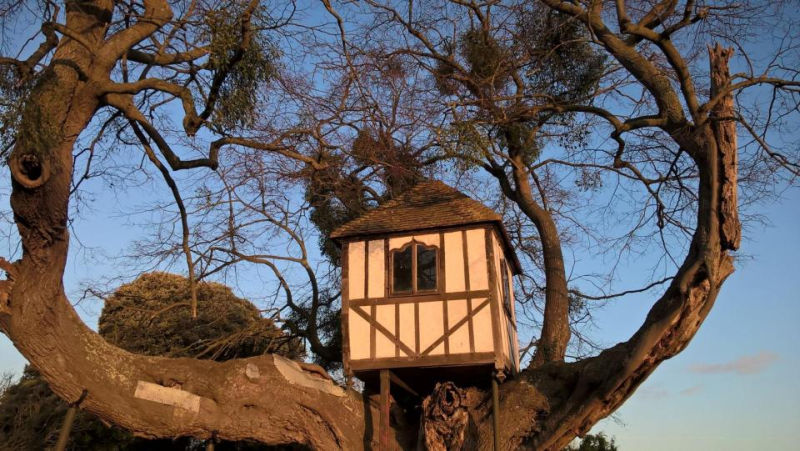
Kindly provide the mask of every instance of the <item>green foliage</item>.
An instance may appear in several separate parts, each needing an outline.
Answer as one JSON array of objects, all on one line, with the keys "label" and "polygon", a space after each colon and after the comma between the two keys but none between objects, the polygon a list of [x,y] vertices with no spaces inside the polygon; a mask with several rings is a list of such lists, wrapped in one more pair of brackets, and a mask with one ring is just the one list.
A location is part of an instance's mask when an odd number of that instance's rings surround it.
[{"label": "green foliage", "polygon": [[[443,52],[460,61],[469,73],[456,74],[456,67],[439,59],[433,72],[435,85],[443,95],[459,94],[459,86],[463,87],[465,95],[487,100],[496,109],[488,108],[475,120],[452,124],[445,134],[455,138],[458,146],[454,154],[465,159],[468,166],[482,160],[481,148],[485,149],[489,141],[496,142],[510,154],[519,155],[529,164],[537,160],[544,145],[540,138],[543,125],[548,123],[554,113],[550,108],[537,112],[539,105],[589,104],[593,100],[591,96],[605,70],[605,57],[593,48],[587,33],[575,20],[537,4],[531,4],[516,12],[516,21],[506,35],[481,28],[471,28],[461,34],[457,47],[447,40],[442,44]],[[575,123],[573,113],[559,113],[558,118],[559,130],[549,130],[548,135],[557,137],[559,145],[568,148],[579,146],[585,142],[586,130]],[[525,100],[517,103],[500,99],[505,95],[503,90],[511,81],[511,72],[516,72],[524,84]],[[463,82],[464,76],[471,81]]]},{"label": "green foliage", "polygon": [[270,80],[278,72],[275,63],[281,55],[277,47],[260,29],[266,28],[267,17],[261,17],[262,11],[255,12],[251,18],[250,31],[246,35],[243,23],[243,11],[247,3],[235,0],[207,12],[204,18],[205,31],[208,35],[210,53],[207,67],[214,72],[215,78],[227,74],[219,89],[219,95],[214,113],[213,122],[224,130],[230,130],[238,127],[252,125],[256,117],[259,87]]},{"label": "green foliage", "polygon": [[597,85],[605,69],[605,57],[592,48],[586,31],[576,20],[549,9],[542,11],[542,6],[533,6],[524,10],[519,14],[517,26],[519,50],[525,60],[524,73],[529,93],[536,94],[545,94],[560,102],[567,103],[571,102],[588,103],[591,99],[586,98]]},{"label": "green foliage", "polygon": [[329,239],[330,233],[343,224],[361,215],[377,203],[389,199],[403,192],[422,179],[422,165],[413,150],[395,142],[391,135],[381,130],[362,128],[353,140],[350,154],[357,166],[377,168],[383,193],[380,197],[371,199],[367,198],[368,190],[366,182],[359,178],[357,171],[352,172],[344,158],[330,158],[326,160],[327,168],[322,170],[310,170],[303,175],[306,179],[306,198],[312,208],[310,219],[320,232],[320,249],[336,266],[340,262],[339,247]]},{"label": "green foliage", "polygon": [[488,81],[492,84],[498,87],[505,83],[506,73],[505,69],[509,64],[507,51],[485,30],[476,28],[472,28],[464,33],[461,37],[460,46],[460,53],[467,63],[473,76],[479,80],[484,81]]},{"label": "green foliage", "polygon": [[0,157],[6,157],[14,142],[21,141],[26,143],[25,147],[27,151],[40,155],[45,155],[61,137],[61,131],[58,125],[48,117],[51,102],[61,101],[55,97],[47,95],[47,89],[37,98],[31,98],[31,93],[34,88],[41,89],[43,85],[54,82],[55,73],[51,70],[47,70],[35,76],[28,76],[22,77],[14,67],[9,65],[0,65]]},{"label": "green foliage", "polygon": [[397,143],[390,134],[380,129],[365,128],[360,130],[352,145],[352,154],[355,158],[357,163],[367,166],[376,166],[381,169],[382,181],[386,191],[385,197],[390,198],[403,192],[418,182],[421,178],[421,165],[412,149]]},{"label": "green foliage", "polygon": [[618,451],[614,438],[608,439],[603,432],[595,435],[590,434],[585,436],[579,444],[573,444],[566,448],[565,451]]},{"label": "green foliage", "polygon": [[[235,296],[228,287],[215,283],[198,283],[198,319],[192,320],[186,304],[190,298],[187,279],[178,275],[163,273],[150,273],[122,286],[106,300],[100,319],[100,332],[106,340],[128,351],[142,354],[210,358],[217,360],[252,356],[271,351],[294,358],[301,354],[299,343],[286,337],[271,321],[264,319],[252,304]],[[36,371],[28,366],[19,381],[0,393],[0,450],[21,450],[50,449],[55,443],[68,405],[55,395]],[[90,414],[78,411],[68,445],[70,450],[176,450],[199,449],[201,442],[188,438],[169,440],[147,440],[134,437],[122,429],[106,426]],[[274,449],[265,446],[224,442],[216,447],[222,450],[241,450]]]},{"label": "green foliage", "polygon": [[306,198],[312,209],[309,219],[313,223],[320,233],[319,246],[321,251],[333,264],[338,266],[340,261],[340,251],[338,246],[329,238],[331,233],[341,225],[357,217],[367,209],[367,204],[365,199],[363,182],[354,175],[346,174],[342,159],[327,160],[328,166],[322,170],[310,170],[306,175]]},{"label": "green foliage", "polygon": [[521,152],[525,164],[530,164],[534,162],[538,159],[540,152],[540,147],[537,138],[536,130],[529,122],[514,122],[500,126],[499,138],[500,142],[505,148],[511,149],[514,153]]}]

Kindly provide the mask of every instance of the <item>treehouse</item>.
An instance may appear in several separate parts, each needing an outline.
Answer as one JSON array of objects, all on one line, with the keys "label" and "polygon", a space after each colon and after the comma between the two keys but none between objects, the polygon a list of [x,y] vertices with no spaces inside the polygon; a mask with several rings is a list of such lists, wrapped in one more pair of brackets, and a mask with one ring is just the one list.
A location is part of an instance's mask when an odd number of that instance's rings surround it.
[{"label": "treehouse", "polygon": [[517,372],[519,364],[512,279],[521,270],[500,216],[489,208],[441,182],[429,181],[417,185],[405,193],[337,229],[331,235],[342,247],[342,309],[343,361],[346,374],[357,376],[368,384],[374,383],[382,370],[391,370],[392,381],[418,389],[426,389],[436,380],[474,380],[479,374],[486,382],[492,373],[504,375]]}]

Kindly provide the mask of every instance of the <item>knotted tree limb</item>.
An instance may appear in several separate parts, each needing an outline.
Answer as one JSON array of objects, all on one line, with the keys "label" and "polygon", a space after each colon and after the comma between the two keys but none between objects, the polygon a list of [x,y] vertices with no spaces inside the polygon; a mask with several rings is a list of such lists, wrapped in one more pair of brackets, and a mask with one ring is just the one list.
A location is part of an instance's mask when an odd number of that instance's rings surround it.
[{"label": "knotted tree limb", "polygon": [[476,432],[474,423],[470,419],[466,392],[451,382],[436,383],[432,394],[425,398],[422,405],[422,412],[419,435],[419,444],[429,451],[440,451],[470,449],[475,449],[475,443],[472,437]]}]

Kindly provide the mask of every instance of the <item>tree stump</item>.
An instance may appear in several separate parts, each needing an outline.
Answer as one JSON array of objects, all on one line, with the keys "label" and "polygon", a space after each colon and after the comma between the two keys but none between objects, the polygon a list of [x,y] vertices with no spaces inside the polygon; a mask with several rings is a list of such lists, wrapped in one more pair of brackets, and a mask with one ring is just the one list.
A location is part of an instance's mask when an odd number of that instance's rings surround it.
[{"label": "tree stump", "polygon": [[437,383],[432,393],[423,400],[419,434],[419,448],[431,451],[466,450],[475,448],[474,441],[475,427],[469,415],[466,392],[451,382]]}]

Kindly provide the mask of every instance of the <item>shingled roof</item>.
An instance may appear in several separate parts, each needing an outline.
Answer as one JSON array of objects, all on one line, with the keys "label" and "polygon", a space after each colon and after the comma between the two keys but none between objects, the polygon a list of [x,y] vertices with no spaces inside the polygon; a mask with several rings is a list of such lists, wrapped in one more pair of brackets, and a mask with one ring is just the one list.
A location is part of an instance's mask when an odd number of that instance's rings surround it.
[{"label": "shingled roof", "polygon": [[332,239],[337,240],[349,237],[375,235],[389,233],[418,231],[427,229],[460,226],[479,223],[494,223],[500,232],[506,252],[511,254],[515,273],[519,273],[520,266],[512,247],[500,215],[488,207],[440,181],[426,181],[418,184],[404,193],[334,230],[330,235]]}]

